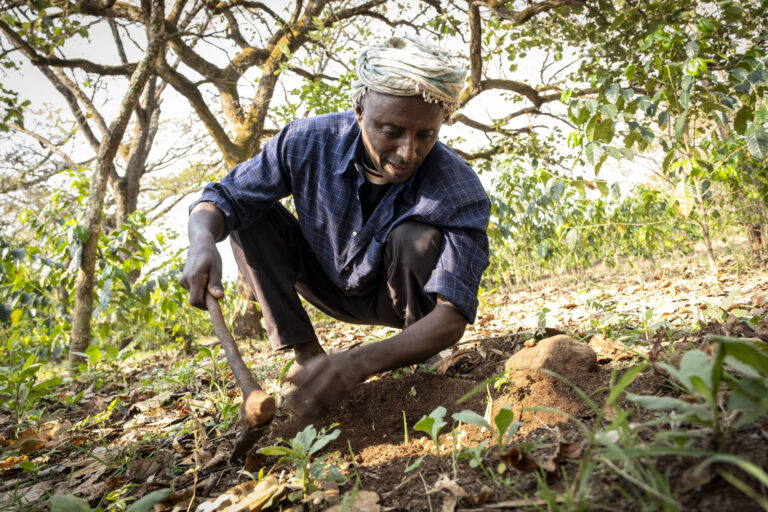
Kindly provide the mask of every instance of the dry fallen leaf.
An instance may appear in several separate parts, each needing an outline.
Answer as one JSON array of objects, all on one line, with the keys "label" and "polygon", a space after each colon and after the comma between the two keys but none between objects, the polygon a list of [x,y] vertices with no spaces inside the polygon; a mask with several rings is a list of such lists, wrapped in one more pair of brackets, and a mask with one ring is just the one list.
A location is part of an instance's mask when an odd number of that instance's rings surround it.
[{"label": "dry fallen leaf", "polygon": [[581,457],[583,450],[583,446],[578,443],[568,443],[560,442],[554,454],[540,466],[548,473],[559,473],[559,465],[569,459],[577,459]]},{"label": "dry fallen leaf", "polygon": [[12,447],[19,450],[23,453],[28,454],[45,447],[45,439],[42,439],[40,435],[33,427],[30,427],[21,434],[13,444]]},{"label": "dry fallen leaf", "polygon": [[257,483],[251,480],[244,482],[233,487],[215,499],[204,502],[197,507],[196,512],[251,512],[260,511],[265,504],[284,491],[287,486],[279,484],[275,476],[269,475]]},{"label": "dry fallen leaf", "polygon": [[463,349],[452,353],[438,362],[434,367],[438,375],[444,375],[448,370],[469,364],[474,366],[473,363],[478,363],[481,358],[479,354],[476,351],[468,349]]},{"label": "dry fallen leaf", "polygon": [[500,457],[501,460],[506,464],[524,472],[537,472],[540,466],[530,455],[521,451],[515,447],[508,447]]},{"label": "dry fallen leaf", "polygon": [[8,457],[0,463],[0,471],[10,469],[14,467],[19,463],[27,461],[28,459],[27,455],[23,455],[18,457],[12,456]]},{"label": "dry fallen leaf", "polygon": [[351,497],[346,503],[344,502],[340,503],[328,508],[324,509],[324,512],[340,512],[344,511],[349,512],[379,512],[381,508],[379,504],[379,497],[377,493],[363,490],[353,494],[346,495]]}]

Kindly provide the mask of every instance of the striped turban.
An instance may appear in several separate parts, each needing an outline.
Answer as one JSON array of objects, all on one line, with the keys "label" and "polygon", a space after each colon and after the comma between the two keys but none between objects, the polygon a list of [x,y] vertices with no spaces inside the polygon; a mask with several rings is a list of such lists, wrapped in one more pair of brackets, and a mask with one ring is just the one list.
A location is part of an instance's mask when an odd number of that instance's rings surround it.
[{"label": "striped turban", "polygon": [[449,55],[438,47],[415,36],[407,35],[402,37],[395,36],[389,38],[377,45],[364,48],[358,58],[356,68],[358,79],[352,83],[352,99],[355,104],[360,100],[367,90],[398,96],[410,96],[421,95],[428,103],[441,103],[446,113],[446,121],[457,109],[460,92],[463,88],[466,69],[452,61]]}]

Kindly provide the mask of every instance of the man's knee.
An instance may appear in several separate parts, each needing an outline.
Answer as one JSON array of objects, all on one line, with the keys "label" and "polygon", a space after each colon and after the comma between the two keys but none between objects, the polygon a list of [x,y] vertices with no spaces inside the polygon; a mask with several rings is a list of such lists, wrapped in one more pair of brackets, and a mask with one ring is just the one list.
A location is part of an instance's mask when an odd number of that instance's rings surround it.
[{"label": "man's knee", "polygon": [[431,225],[413,221],[403,223],[394,228],[390,233],[387,246],[387,254],[390,264],[398,262],[411,266],[415,265],[427,267],[431,271],[435,266],[439,257],[442,246],[442,233],[439,229]]}]

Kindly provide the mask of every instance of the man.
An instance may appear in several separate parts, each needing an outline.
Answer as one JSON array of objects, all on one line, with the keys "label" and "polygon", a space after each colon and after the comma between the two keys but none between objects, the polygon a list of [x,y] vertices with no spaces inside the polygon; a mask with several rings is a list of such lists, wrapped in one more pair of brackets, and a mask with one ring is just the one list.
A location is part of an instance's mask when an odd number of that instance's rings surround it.
[{"label": "man", "polygon": [[[300,120],[287,125],[253,160],[237,165],[221,182],[208,185],[199,201],[192,206],[189,221],[190,252],[181,280],[194,306],[204,308],[205,292],[221,299],[221,260],[214,243],[230,234],[236,262],[260,303],[272,348],[278,350],[293,348],[299,368],[289,379],[294,386],[285,405],[298,416],[311,420],[333,406],[368,375],[424,361],[457,342],[476,315],[478,282],[488,263],[487,225],[491,206],[478,178],[463,160],[437,140],[441,125],[455,111],[465,74],[437,48],[415,37],[393,37],[379,46],[365,48],[357,62],[358,81],[353,85],[354,111]],[[380,342],[328,356],[319,344],[297,292],[323,312],[343,321],[403,328],[399,334]],[[277,202],[292,194],[298,220]]]}]

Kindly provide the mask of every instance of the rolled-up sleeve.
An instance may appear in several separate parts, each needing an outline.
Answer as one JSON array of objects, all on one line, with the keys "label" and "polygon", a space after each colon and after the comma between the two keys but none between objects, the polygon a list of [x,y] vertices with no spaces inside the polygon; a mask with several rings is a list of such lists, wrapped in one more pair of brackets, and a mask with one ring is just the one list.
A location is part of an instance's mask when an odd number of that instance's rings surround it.
[{"label": "rolled-up sleeve", "polygon": [[485,201],[477,201],[461,207],[456,214],[456,220],[452,224],[459,227],[443,227],[443,245],[437,265],[424,288],[426,292],[436,294],[452,304],[466,319],[469,324],[474,322],[478,306],[477,294],[483,272],[489,264],[489,245],[486,231],[490,210],[490,202],[485,197]]},{"label": "rolled-up sleeve", "polygon": [[224,215],[225,229],[221,239],[226,238],[231,231],[239,229],[252,223],[265,213],[275,202],[289,195],[291,188],[290,177],[285,160],[286,148],[291,142],[291,124],[264,145],[263,151],[250,160],[239,164],[218,182],[210,183],[206,185],[200,198],[190,206],[190,212],[199,202],[208,202],[214,204]]}]

